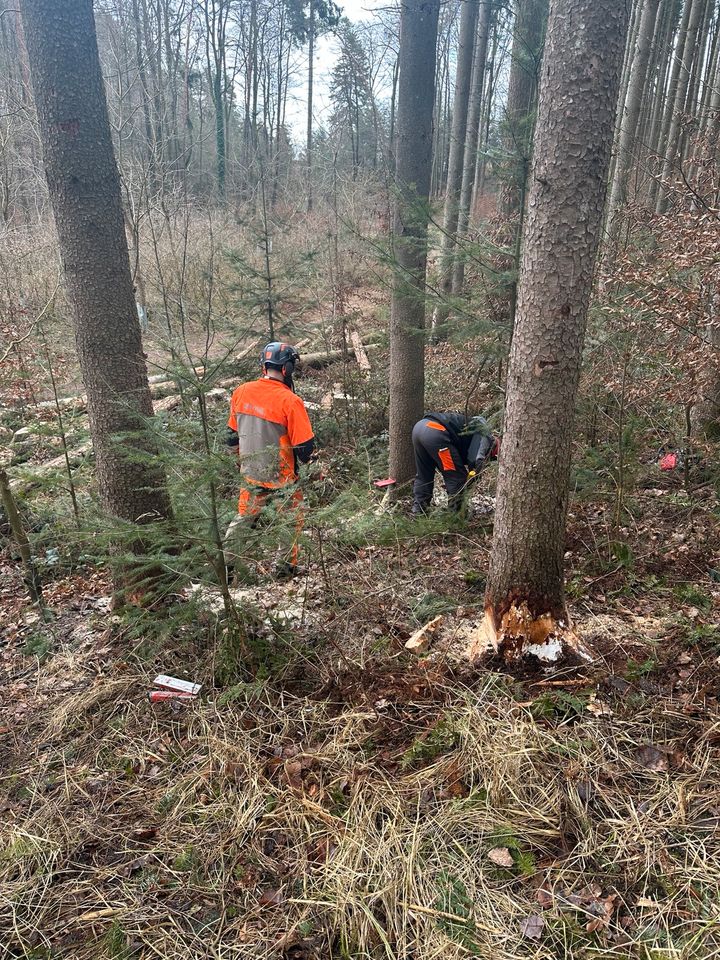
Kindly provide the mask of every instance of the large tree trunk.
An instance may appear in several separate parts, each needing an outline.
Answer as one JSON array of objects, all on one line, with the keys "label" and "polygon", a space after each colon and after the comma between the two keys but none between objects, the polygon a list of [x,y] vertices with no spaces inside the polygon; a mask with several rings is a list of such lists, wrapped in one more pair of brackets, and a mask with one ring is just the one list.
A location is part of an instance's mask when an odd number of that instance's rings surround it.
[{"label": "large tree trunk", "polygon": [[[108,512],[126,520],[141,522],[171,515],[163,471],[157,466],[157,451],[147,435],[147,421],[153,411],[132,285],[117,166],[114,158],[97,46],[92,0],[21,0],[21,8],[47,178],[68,290],[74,307],[78,356],[86,393],[100,492]],[[119,437],[133,435],[131,452]]]},{"label": "large tree trunk", "polygon": [[395,267],[391,312],[390,351],[390,473],[400,484],[411,480],[415,471],[411,434],[413,425],[423,414],[424,392],[425,298],[428,207],[430,182],[437,29],[440,0],[402,0],[396,150],[396,194],[394,218],[393,248]]},{"label": "large tree trunk", "polygon": [[[485,77],[489,37],[492,18],[495,12],[493,0],[481,0],[481,4],[475,49],[471,95],[468,108],[467,129],[459,204],[457,228],[457,237],[462,239],[468,228],[473,187],[478,156],[478,144],[482,110],[482,97]],[[459,296],[462,292],[465,261],[461,251],[456,251],[452,279],[452,297]]]},{"label": "large tree trunk", "polygon": [[543,36],[548,7],[548,0],[518,0],[513,36],[512,57],[508,87],[506,113],[503,125],[503,140],[508,159],[506,181],[503,186],[501,204],[503,214],[509,218],[519,213],[523,201],[530,158],[539,75],[543,46]]},{"label": "large tree trunk", "polygon": [[648,67],[660,0],[644,0],[634,52],[625,103],[620,105],[622,116],[616,154],[615,167],[608,209],[607,224],[608,255],[612,256],[620,233],[623,209],[626,203],[628,181],[633,164],[637,160],[636,149],[638,128],[648,72]]},{"label": "large tree trunk", "polygon": [[484,636],[509,660],[531,655],[551,661],[573,641],[563,593],[563,561],[574,408],[579,378],[587,312],[600,234],[629,7],[614,0],[552,0],[545,49],[520,278],[516,326],[511,351],[492,552],[485,602]]},{"label": "large tree trunk", "polygon": [[463,163],[466,145],[466,136],[478,7],[478,0],[462,0],[461,15],[454,97],[448,175],[444,208],[443,229],[441,240],[439,290],[441,301],[435,308],[432,321],[433,333],[437,334],[449,315],[449,299],[451,292],[453,268],[453,256],[456,246],[460,196],[463,174]]}]

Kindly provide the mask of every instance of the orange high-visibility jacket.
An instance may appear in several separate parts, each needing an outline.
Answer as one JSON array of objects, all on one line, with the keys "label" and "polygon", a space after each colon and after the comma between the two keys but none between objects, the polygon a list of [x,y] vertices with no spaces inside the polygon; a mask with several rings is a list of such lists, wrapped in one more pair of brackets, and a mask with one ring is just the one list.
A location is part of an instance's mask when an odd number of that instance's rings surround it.
[{"label": "orange high-visibility jacket", "polygon": [[237,387],[232,396],[228,426],[238,434],[238,451],[242,472],[247,482],[267,488],[279,488],[297,479],[294,447],[300,447],[313,439],[313,430],[303,401],[286,384],[271,378],[262,377]]}]

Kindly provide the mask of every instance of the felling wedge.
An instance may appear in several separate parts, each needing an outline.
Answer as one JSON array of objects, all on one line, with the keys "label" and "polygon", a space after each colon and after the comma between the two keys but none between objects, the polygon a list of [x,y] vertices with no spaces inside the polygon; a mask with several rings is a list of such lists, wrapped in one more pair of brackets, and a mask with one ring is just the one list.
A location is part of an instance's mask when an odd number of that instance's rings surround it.
[{"label": "felling wedge", "polygon": [[493,651],[509,663],[533,658],[542,665],[556,664],[566,660],[576,660],[593,661],[593,654],[573,630],[569,619],[555,619],[549,612],[534,617],[524,600],[518,605],[512,603],[497,626],[492,610],[486,609],[484,617],[468,649],[468,658],[474,660]]}]

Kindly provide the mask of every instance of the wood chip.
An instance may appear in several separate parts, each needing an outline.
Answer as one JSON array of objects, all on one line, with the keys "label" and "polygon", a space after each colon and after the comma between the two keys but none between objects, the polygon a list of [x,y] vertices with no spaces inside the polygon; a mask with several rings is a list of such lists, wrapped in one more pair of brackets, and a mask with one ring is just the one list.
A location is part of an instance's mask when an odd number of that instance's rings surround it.
[{"label": "wood chip", "polygon": [[425,652],[428,648],[431,640],[438,629],[444,620],[443,614],[437,616],[427,623],[413,634],[405,644],[405,649],[418,654]]}]

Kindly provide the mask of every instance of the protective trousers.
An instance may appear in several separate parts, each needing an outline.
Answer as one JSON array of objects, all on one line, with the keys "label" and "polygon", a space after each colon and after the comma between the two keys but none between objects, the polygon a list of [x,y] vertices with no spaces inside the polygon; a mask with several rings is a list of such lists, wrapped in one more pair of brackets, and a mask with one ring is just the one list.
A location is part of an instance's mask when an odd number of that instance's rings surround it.
[{"label": "protective trousers", "polygon": [[[304,509],[302,491],[297,485],[288,485],[278,488],[268,488],[255,484],[246,484],[240,492],[238,504],[238,514],[230,524],[226,534],[226,551],[234,561],[235,551],[233,545],[239,528],[244,526],[252,529],[256,527],[262,511],[271,502],[278,512],[287,512],[293,515],[292,520],[293,528],[290,546],[284,554],[283,560],[294,567],[298,566],[299,538],[302,531],[304,519]],[[280,534],[282,539],[282,528]]]},{"label": "protective trousers", "polygon": [[412,513],[422,513],[426,511],[432,500],[435,470],[440,471],[448,496],[449,508],[459,511],[462,505],[462,494],[468,482],[468,471],[461,455],[443,426],[430,418],[425,418],[417,422],[413,429],[412,438],[416,464],[416,476],[413,489],[414,500]]}]

